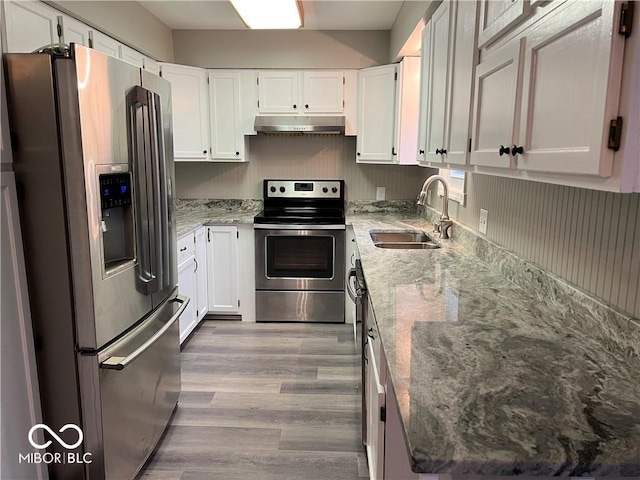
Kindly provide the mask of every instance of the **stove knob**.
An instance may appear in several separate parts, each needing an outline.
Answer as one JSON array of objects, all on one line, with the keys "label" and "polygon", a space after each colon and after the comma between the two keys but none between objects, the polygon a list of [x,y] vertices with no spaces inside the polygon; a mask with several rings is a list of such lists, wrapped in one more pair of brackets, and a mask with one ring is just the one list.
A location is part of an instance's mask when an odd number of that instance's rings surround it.
[{"label": "stove knob", "polygon": [[332,191],[333,193],[337,193],[338,191],[337,187],[332,187]]},{"label": "stove knob", "polygon": [[323,193],[327,193],[328,192],[328,188],[327,187],[323,187],[323,190],[322,188]]},{"label": "stove knob", "polygon": [[285,187],[283,186],[281,186],[279,190],[280,190],[281,193],[284,193],[285,191]]},{"label": "stove knob", "polygon": [[273,185],[272,187],[271,185],[270,190],[272,193],[276,192],[276,189]]}]

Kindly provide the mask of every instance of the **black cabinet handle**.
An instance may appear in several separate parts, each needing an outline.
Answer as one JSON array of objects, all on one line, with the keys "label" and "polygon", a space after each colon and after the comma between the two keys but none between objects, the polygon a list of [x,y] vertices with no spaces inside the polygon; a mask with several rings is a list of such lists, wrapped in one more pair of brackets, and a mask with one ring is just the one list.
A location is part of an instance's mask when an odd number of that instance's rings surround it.
[{"label": "black cabinet handle", "polygon": [[205,150],[204,149],[203,154],[207,154],[207,150]]},{"label": "black cabinet handle", "polygon": [[308,109],[309,107],[309,105],[307,104],[305,104],[305,108]]},{"label": "black cabinet handle", "polygon": [[392,156],[398,155],[397,154],[395,148],[396,147],[392,147]]},{"label": "black cabinet handle", "polygon": [[297,109],[297,105],[295,104],[293,104],[293,108],[296,109]]},{"label": "black cabinet handle", "polygon": [[240,152],[236,151],[236,156],[239,156]]},{"label": "black cabinet handle", "polygon": [[447,150],[445,149],[441,149],[441,154],[443,155],[447,154]]},{"label": "black cabinet handle", "polygon": [[182,251],[186,251],[187,247],[183,247],[179,250],[182,252]]},{"label": "black cabinet handle", "polygon": [[504,154],[510,155],[510,151],[509,147],[505,147],[502,145],[501,144],[499,151],[499,155],[501,156]]},{"label": "black cabinet handle", "polygon": [[426,152],[422,149],[420,149],[419,152],[419,154],[423,154]]},{"label": "black cabinet handle", "polygon": [[522,146],[518,146],[514,145],[511,148],[511,155],[514,156],[518,154],[523,154],[524,152],[524,150]]},{"label": "black cabinet handle", "polygon": [[435,154],[439,155],[440,154],[443,152],[439,149],[436,149],[435,152]]},{"label": "black cabinet handle", "polygon": [[361,153],[359,152],[357,152],[357,156],[361,156]]}]

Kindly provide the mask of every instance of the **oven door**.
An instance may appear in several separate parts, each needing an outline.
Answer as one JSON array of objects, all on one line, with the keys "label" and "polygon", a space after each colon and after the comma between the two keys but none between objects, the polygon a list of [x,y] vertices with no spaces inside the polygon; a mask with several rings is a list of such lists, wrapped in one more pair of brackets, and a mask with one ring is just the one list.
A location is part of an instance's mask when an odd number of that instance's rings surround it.
[{"label": "oven door", "polygon": [[285,226],[281,228],[263,229],[255,225],[256,250],[256,290],[279,290],[316,291],[320,290],[345,291],[345,232],[343,225],[341,230],[315,226],[298,226],[290,229]]}]

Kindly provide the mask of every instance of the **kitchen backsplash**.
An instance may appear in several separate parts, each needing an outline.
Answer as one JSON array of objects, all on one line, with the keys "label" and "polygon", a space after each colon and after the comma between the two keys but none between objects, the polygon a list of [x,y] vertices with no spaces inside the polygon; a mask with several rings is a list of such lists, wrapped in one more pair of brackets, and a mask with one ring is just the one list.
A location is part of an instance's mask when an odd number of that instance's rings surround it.
[{"label": "kitchen backsplash", "polygon": [[[640,318],[640,194],[618,194],[484,175],[472,174],[467,176],[467,204],[464,208],[455,202],[450,202],[449,214],[453,219],[477,231],[481,207],[488,211],[487,238],[506,248],[620,309]],[[440,211],[441,203],[439,198],[433,206]]]},{"label": "kitchen backsplash", "polygon": [[177,198],[229,198],[262,199],[262,180],[266,178],[305,179],[320,179],[337,178],[346,180],[348,200],[375,200],[377,187],[382,186],[386,188],[386,200],[407,200],[416,198],[425,179],[435,171],[414,166],[355,164],[355,137],[317,135],[313,136],[284,136],[260,136],[250,137],[250,162],[242,164],[204,163],[176,163]]}]

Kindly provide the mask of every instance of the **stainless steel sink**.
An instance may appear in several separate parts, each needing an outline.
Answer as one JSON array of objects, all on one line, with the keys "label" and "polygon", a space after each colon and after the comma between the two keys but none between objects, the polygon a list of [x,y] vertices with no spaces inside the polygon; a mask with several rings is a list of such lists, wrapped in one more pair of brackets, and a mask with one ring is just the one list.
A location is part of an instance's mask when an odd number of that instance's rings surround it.
[{"label": "stainless steel sink", "polygon": [[436,249],[441,246],[430,236],[424,232],[413,230],[371,230],[370,234],[375,246],[379,248],[398,249]]}]

